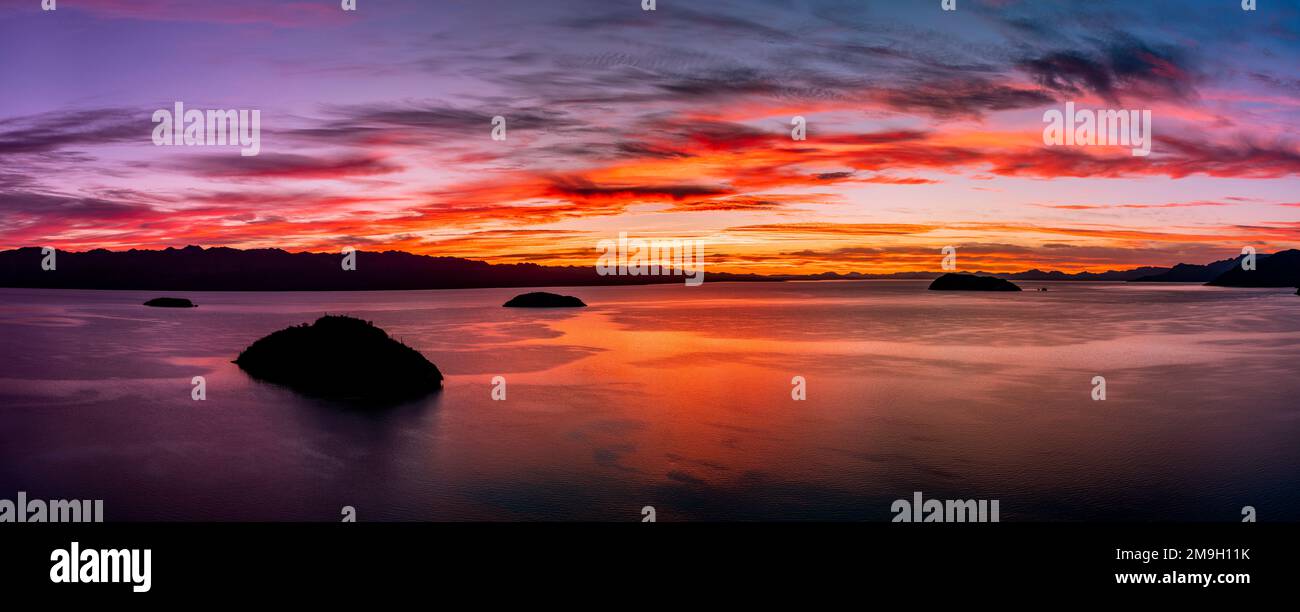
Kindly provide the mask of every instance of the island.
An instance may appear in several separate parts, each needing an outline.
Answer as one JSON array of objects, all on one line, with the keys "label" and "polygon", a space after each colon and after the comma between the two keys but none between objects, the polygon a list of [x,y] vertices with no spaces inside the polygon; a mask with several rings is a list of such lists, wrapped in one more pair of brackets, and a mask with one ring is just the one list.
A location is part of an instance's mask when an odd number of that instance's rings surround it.
[{"label": "island", "polygon": [[152,307],[177,308],[188,308],[197,307],[197,305],[192,303],[189,299],[182,298],[158,297],[147,301],[142,305]]},{"label": "island", "polygon": [[577,307],[586,307],[586,304],[576,297],[544,292],[533,292],[519,295],[506,302],[503,307],[532,308],[554,308]]},{"label": "island", "polygon": [[944,291],[1021,291],[1021,288],[1007,280],[989,276],[979,276],[971,274],[957,273],[947,273],[934,280],[929,287],[929,290]]},{"label": "island", "polygon": [[371,322],[348,316],[326,315],[311,323],[282,329],[259,339],[239,354],[234,363],[254,378],[283,385],[308,395],[366,404],[395,403],[418,398],[442,388],[443,376],[437,367],[416,350],[395,339]]}]

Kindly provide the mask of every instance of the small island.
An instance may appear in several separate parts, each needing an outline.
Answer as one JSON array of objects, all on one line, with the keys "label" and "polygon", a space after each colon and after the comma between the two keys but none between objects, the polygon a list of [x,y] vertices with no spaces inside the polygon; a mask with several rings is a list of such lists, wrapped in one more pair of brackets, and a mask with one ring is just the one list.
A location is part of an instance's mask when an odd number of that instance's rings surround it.
[{"label": "small island", "polygon": [[143,305],[151,307],[178,308],[188,308],[197,307],[197,305],[192,303],[189,299],[182,298],[160,297],[146,301]]},{"label": "small island", "polygon": [[241,352],[234,363],[254,378],[284,385],[306,394],[361,403],[394,403],[417,398],[442,388],[443,377],[438,368],[416,350],[390,337],[387,332],[368,321],[346,316],[326,315],[309,324],[304,324],[279,330],[258,340]]},{"label": "small island", "polygon": [[978,276],[973,274],[957,273],[947,273],[935,279],[929,287],[929,290],[944,291],[1021,291],[1021,288],[1007,280],[989,276]]},{"label": "small island", "polygon": [[551,308],[586,307],[586,304],[576,297],[544,292],[533,292],[516,296],[502,306],[507,307],[530,308]]}]

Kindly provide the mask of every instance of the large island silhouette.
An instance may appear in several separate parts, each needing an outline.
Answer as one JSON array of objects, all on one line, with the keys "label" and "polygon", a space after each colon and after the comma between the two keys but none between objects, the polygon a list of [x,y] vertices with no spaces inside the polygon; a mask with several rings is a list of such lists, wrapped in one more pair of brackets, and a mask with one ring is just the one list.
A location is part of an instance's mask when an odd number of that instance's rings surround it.
[{"label": "large island silhouette", "polygon": [[255,378],[283,385],[309,395],[362,404],[390,404],[420,397],[442,388],[443,376],[438,368],[418,351],[393,338],[371,322],[347,316],[328,315],[318,318],[315,322],[278,330],[254,342],[240,353],[233,363]]}]

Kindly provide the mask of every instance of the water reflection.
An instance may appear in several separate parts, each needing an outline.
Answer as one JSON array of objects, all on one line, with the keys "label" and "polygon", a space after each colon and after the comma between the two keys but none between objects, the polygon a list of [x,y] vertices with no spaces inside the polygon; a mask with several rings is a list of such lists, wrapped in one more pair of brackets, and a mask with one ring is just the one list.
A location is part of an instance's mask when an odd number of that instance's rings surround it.
[{"label": "water reflection", "polygon": [[[1001,499],[1002,520],[1238,520],[1241,505],[1267,507],[1275,520],[1300,520],[1295,364],[1300,336],[1296,297],[1284,291],[1113,284],[1051,284],[1051,291],[1006,295],[934,294],[917,282],[857,282],[574,288],[591,308],[550,312],[499,308],[516,290],[273,294],[190,293],[199,308],[172,312],[139,307],[150,295],[133,292],[0,290],[0,326],[7,366],[0,383],[0,488],[44,497],[103,497],[109,520],[336,520],[340,506],[355,505],[362,520],[639,520],[642,505],[655,505],[660,520],[889,520],[889,502],[919,489],[929,497]],[[250,379],[228,361],[256,337],[328,313],[365,317],[429,356],[447,376],[443,393],[378,413],[346,410]],[[1109,400],[1092,402],[1089,380],[1098,373],[1108,377]],[[208,401],[191,401],[189,379],[198,374],[208,379]],[[490,379],[499,374],[508,380],[508,400],[492,402]],[[790,399],[791,376],[808,379],[808,401]]]}]

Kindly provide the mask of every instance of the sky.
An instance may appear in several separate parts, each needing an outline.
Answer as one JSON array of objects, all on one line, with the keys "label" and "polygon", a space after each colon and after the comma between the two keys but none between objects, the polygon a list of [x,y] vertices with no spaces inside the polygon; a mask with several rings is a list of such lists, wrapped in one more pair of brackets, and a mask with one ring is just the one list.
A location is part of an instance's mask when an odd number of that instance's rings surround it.
[{"label": "sky", "polygon": [[[1235,0],[1117,1],[957,0],[957,11],[943,11],[940,0],[659,0],[650,12],[637,0],[357,0],[357,11],[342,11],[338,0],[57,0],[55,11],[42,11],[40,0],[0,0],[0,249],[43,245],[68,250],[221,246],[338,252],[347,247],[465,257],[499,263],[595,265],[598,241],[626,232],[632,237],[703,240],[710,270],[754,273],[889,272],[939,269],[943,246],[956,246],[960,269],[1000,272],[1042,269],[1099,271],[1230,258],[1249,245],[1263,254],[1300,245],[1300,0],[1259,0],[1257,10],[1244,12]],[[1141,158],[1123,146],[1050,146],[1043,143],[1044,113],[1070,102],[1084,109],[1152,111],[1152,154]],[[261,153],[247,157],[231,146],[155,146],[152,116],[180,100],[187,108],[259,110]],[[505,117],[505,140],[492,139],[493,117]],[[791,137],[795,116],[806,121],[806,140]]]}]

